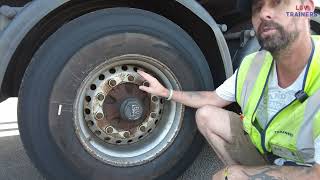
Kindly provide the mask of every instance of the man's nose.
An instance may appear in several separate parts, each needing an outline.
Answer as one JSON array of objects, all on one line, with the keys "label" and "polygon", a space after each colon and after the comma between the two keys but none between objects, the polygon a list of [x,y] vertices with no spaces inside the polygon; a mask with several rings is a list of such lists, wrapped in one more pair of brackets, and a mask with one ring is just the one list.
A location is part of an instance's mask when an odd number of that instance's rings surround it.
[{"label": "man's nose", "polygon": [[260,14],[260,19],[265,20],[271,20],[273,18],[274,14],[273,15],[274,11],[272,9],[266,6],[265,6],[261,9]]}]

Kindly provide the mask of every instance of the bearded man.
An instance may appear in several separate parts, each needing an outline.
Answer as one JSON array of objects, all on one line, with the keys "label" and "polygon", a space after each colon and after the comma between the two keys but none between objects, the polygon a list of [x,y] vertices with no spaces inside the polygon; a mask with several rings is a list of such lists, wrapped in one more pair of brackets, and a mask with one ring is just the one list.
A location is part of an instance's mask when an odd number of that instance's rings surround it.
[{"label": "bearded man", "polygon": [[[311,36],[310,29],[310,16],[293,17],[287,16],[288,12],[296,11],[296,6],[308,7],[308,11],[313,12],[315,8],[314,0],[252,0],[252,23],[262,50],[245,57],[239,68],[235,73],[213,92],[208,91],[190,92],[169,90],[162,86],[155,78],[144,72],[138,71],[149,83],[149,87],[140,85],[140,89],[152,94],[165,97],[170,100],[198,109],[196,113],[196,119],[199,130],[224,163],[226,167],[214,175],[213,179],[235,180],[250,179],[265,180],[288,179],[292,180],[299,179],[320,179],[320,36]],[[240,106],[242,111],[241,115],[222,109],[233,102],[237,102]]]}]

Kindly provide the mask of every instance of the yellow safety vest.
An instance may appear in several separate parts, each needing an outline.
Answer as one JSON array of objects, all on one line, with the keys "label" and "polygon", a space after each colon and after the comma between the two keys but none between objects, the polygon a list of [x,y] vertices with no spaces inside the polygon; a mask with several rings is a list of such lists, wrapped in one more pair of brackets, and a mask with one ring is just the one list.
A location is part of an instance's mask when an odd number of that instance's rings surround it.
[{"label": "yellow safety vest", "polygon": [[272,153],[288,160],[292,160],[296,162],[308,164],[309,163],[314,163],[314,141],[320,134],[320,36],[312,36],[313,44],[313,55],[310,59],[307,66],[303,89],[298,96],[300,100],[297,98],[277,113],[272,118],[268,123],[265,129],[259,131],[256,125],[256,111],[259,104],[264,93],[267,89],[268,80],[274,61],[272,55],[266,51],[262,51],[246,56],[238,69],[236,81],[236,101],[241,107],[244,116],[243,121],[244,130],[248,133],[252,142],[262,154],[268,153]]}]

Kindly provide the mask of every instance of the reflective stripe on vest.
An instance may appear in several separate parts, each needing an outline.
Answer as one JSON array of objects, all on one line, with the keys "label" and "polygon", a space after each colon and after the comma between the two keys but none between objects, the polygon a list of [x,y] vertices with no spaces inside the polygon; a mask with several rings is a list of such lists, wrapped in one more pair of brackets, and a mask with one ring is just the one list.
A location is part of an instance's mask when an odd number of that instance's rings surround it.
[{"label": "reflective stripe on vest", "polygon": [[313,138],[313,131],[314,121],[317,113],[319,112],[320,108],[320,102],[319,104],[320,96],[320,90],[317,91],[317,92],[308,99],[304,112],[303,122],[297,136],[297,147],[304,147],[304,149],[300,148],[302,159],[303,157],[304,161],[309,162],[314,158],[314,139],[317,137]]},{"label": "reflective stripe on vest", "polygon": [[304,163],[312,163],[314,154],[314,140],[320,133],[320,57],[319,59],[320,51],[320,36],[312,36],[315,46],[315,50],[312,59],[310,59],[306,77],[304,83],[304,90],[310,97],[301,104],[297,99],[277,113],[271,120],[263,132],[259,132],[253,123],[256,119],[256,110],[259,102],[266,88],[267,82],[272,68],[273,62],[272,55],[268,52],[264,51],[252,54],[246,57],[243,61],[238,70],[236,82],[236,100],[241,107],[244,115],[243,125],[245,130],[249,135],[253,143],[261,153],[272,152],[284,158]]},{"label": "reflective stripe on vest", "polygon": [[248,97],[251,93],[255,84],[251,82],[256,82],[258,77],[257,75],[260,71],[262,67],[267,51],[261,51],[257,53],[254,59],[256,60],[252,63],[251,64],[246,78],[244,82],[243,87],[245,88],[241,93],[241,97],[242,107],[245,107],[249,98]]}]

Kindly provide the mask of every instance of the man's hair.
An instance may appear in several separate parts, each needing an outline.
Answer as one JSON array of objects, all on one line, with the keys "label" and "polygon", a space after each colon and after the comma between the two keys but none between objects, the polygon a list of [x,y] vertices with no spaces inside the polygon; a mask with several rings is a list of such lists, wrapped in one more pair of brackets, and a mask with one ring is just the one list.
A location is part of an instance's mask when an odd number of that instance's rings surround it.
[{"label": "man's hair", "polygon": [[[252,6],[252,4],[257,2],[259,0],[250,0],[251,4]],[[301,3],[305,2],[307,0],[300,0]]]}]

